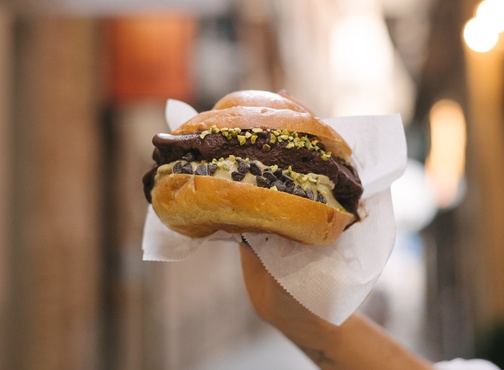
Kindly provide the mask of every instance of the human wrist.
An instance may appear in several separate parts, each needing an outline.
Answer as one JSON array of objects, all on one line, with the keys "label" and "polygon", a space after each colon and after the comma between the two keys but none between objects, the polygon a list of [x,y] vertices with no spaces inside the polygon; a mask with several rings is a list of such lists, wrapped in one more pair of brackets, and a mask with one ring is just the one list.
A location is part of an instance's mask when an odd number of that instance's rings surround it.
[{"label": "human wrist", "polygon": [[337,341],[340,336],[341,327],[332,324],[303,308],[303,312],[294,311],[283,311],[281,315],[271,315],[262,318],[276,328],[283,334],[302,349],[305,348],[321,348],[329,337],[331,342]]}]

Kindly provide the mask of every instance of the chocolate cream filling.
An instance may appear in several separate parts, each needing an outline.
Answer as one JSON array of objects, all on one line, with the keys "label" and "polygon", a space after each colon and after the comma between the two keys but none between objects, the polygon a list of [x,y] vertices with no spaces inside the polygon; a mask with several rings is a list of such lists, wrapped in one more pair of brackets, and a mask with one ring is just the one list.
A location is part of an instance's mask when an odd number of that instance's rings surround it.
[{"label": "chocolate cream filling", "polygon": [[186,162],[199,161],[211,162],[216,159],[228,157],[232,155],[252,161],[256,160],[265,165],[272,166],[276,165],[281,169],[289,168],[297,173],[306,174],[313,173],[327,176],[335,185],[332,192],[336,200],[349,212],[354,214],[358,220],[357,212],[359,200],[364,191],[357,173],[353,167],[340,158],[336,158],[325,152],[326,148],[316,137],[308,134],[296,133],[295,137],[301,137],[306,141],[311,141],[317,145],[306,147],[293,146],[293,140],[278,140],[282,135],[274,135],[274,132],[258,130],[243,130],[237,135],[224,135],[220,132],[208,132],[179,135],[157,134],[153,139],[154,149],[153,158],[156,163],[143,177],[144,190],[147,201],[151,202],[151,191],[155,184],[155,176],[159,166],[181,160]]}]

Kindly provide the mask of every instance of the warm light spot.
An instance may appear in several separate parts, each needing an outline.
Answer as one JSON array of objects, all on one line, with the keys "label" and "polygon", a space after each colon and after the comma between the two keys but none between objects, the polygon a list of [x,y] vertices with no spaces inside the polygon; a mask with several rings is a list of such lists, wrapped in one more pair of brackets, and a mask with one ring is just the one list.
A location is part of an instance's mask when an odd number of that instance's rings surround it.
[{"label": "warm light spot", "polygon": [[466,23],[463,33],[464,39],[467,45],[473,50],[477,52],[485,52],[489,51],[496,45],[498,41],[499,35],[495,27],[491,22],[487,22],[482,18],[476,17],[478,18],[473,18]]},{"label": "warm light spot", "polygon": [[478,6],[476,12],[476,17],[490,24],[495,28],[496,32],[500,32],[504,31],[504,0],[483,0]]},{"label": "warm light spot", "polygon": [[435,189],[438,205],[443,208],[453,206],[457,201],[460,195],[461,184],[464,176],[465,160],[466,134],[466,125],[464,115],[460,106],[457,102],[450,100],[441,100],[432,107],[430,114],[430,123],[431,145],[429,154],[427,158],[426,165],[427,176],[432,183]]}]

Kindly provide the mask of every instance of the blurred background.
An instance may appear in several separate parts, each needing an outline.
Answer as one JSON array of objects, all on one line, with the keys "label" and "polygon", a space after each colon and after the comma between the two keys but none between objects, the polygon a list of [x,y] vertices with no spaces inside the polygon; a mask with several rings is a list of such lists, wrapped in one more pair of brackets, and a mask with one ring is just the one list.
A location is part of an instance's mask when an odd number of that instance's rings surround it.
[{"label": "blurred background", "polygon": [[248,369],[310,369],[314,366],[282,336],[255,317],[244,292],[237,250],[227,247],[203,250],[188,260],[174,264],[142,262],[141,237],[147,203],[142,194],[141,177],[151,164],[151,136],[166,129],[163,112],[167,97],[186,101],[200,111],[208,109],[224,94],[237,89],[286,90],[312,108],[320,117],[401,113],[408,141],[409,165],[405,175],[392,186],[398,229],[396,247],[373,293],[360,308],[411,349],[433,361],[463,357],[484,357],[504,367],[504,94],[504,0],[168,0],[10,0],[0,4],[0,369],[167,369],[171,370]]}]

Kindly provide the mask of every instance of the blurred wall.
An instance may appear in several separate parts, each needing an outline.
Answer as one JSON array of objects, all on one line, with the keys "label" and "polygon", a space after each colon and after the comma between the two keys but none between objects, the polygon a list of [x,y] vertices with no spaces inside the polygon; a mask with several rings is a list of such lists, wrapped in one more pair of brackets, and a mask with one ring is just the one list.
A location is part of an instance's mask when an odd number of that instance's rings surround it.
[{"label": "blurred wall", "polygon": [[[9,319],[7,305],[9,300],[10,286],[10,278],[9,274],[11,267],[9,262],[10,260],[11,216],[11,207],[9,195],[12,188],[12,163],[11,158],[12,144],[10,140],[11,134],[11,98],[10,93],[12,65],[12,21],[11,16],[5,7],[1,6],[0,11],[0,126],[0,173],[2,180],[0,183],[0,343],[6,343],[9,339],[7,332],[7,327]],[[6,359],[8,355],[7,347],[3,344],[0,348],[0,369],[6,368]]]},{"label": "blurred wall", "polygon": [[10,368],[94,368],[98,365],[100,289],[98,283],[100,279],[100,208],[99,175],[100,141],[96,123],[97,103],[94,23],[89,20],[37,19],[17,20],[14,26],[14,76],[13,122],[9,139],[12,144],[12,186],[9,199],[11,212],[12,246],[9,250],[9,309],[7,355]]}]

